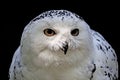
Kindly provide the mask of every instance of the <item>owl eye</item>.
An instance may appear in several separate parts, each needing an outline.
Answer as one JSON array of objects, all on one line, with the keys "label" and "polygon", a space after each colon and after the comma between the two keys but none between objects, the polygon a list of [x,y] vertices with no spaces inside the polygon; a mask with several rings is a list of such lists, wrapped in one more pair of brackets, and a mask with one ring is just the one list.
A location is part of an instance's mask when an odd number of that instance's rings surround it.
[{"label": "owl eye", "polygon": [[71,31],[71,35],[74,36],[78,36],[79,32],[79,29],[74,29]]},{"label": "owl eye", "polygon": [[45,29],[44,32],[45,35],[48,36],[54,36],[56,34],[54,30],[50,29]]}]

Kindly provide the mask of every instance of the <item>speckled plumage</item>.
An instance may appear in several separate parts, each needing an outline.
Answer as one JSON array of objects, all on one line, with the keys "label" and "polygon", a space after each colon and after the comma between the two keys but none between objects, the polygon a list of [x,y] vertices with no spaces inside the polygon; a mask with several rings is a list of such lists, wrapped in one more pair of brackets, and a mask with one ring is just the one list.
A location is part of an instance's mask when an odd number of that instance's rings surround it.
[{"label": "speckled plumage", "polygon": [[[88,24],[79,16],[74,13],[71,12],[66,10],[51,10],[43,13],[38,16],[31,21],[25,28],[23,32],[20,45],[14,54],[9,73],[10,75],[10,79],[8,80],[118,80],[118,66],[117,57],[115,52],[109,44],[99,33],[95,31],[90,29]],[[47,29],[48,32],[43,32]]]}]

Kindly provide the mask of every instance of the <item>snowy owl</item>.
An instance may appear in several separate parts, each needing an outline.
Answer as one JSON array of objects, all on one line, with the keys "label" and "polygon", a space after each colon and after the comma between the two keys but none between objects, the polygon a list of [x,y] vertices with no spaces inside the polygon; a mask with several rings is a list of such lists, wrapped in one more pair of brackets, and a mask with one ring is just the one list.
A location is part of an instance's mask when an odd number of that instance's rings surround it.
[{"label": "snowy owl", "polygon": [[9,80],[118,80],[118,66],[117,57],[114,50],[113,50],[111,46],[102,36],[102,35],[95,31],[91,29],[90,28],[88,24],[82,18],[76,14],[70,11],[64,10],[52,10],[44,12],[29,22],[29,23],[25,28],[22,35],[20,45],[16,51],[13,57],[9,72],[10,78]]}]

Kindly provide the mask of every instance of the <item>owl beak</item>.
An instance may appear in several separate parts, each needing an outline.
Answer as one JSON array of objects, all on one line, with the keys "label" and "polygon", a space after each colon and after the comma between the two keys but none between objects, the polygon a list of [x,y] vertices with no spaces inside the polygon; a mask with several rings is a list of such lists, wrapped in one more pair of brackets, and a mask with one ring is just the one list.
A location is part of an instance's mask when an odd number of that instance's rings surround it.
[{"label": "owl beak", "polygon": [[63,45],[62,52],[63,50],[65,55],[66,55],[68,48],[68,43],[67,42],[64,44]]}]

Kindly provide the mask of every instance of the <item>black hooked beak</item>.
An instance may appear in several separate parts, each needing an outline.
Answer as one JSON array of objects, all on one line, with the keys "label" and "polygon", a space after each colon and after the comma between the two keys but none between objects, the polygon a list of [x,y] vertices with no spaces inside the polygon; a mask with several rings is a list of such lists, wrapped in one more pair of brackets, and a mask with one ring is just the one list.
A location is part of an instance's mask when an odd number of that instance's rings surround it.
[{"label": "black hooked beak", "polygon": [[68,48],[68,43],[66,42],[67,43],[63,44],[62,51],[64,51],[65,56],[66,55]]}]

